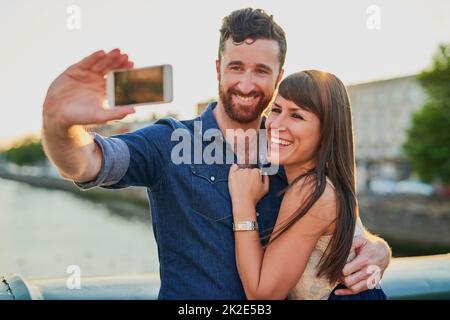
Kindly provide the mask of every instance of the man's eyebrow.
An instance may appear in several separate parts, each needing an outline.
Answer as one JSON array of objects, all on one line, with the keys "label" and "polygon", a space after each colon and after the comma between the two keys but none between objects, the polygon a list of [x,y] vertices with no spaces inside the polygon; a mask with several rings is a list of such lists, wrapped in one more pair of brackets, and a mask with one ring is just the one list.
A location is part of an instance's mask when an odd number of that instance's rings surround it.
[{"label": "man's eyebrow", "polygon": [[245,64],[241,61],[234,60],[236,61],[230,61],[228,64],[228,66],[233,65],[241,65]]}]

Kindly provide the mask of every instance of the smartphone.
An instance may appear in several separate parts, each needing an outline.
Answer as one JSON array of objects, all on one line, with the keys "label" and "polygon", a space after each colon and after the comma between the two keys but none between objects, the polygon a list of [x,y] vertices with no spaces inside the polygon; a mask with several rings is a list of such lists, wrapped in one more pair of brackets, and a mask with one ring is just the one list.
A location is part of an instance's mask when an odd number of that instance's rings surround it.
[{"label": "smartphone", "polygon": [[172,65],[160,65],[150,67],[121,70],[115,70],[107,74],[107,95],[109,106],[114,107],[133,105],[133,106],[160,103],[167,103],[173,101],[173,92],[172,69]]}]

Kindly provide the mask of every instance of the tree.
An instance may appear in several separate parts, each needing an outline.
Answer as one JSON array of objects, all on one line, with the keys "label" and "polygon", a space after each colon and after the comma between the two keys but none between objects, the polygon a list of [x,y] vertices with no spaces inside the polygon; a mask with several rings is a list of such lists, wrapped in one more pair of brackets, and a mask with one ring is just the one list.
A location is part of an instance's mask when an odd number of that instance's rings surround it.
[{"label": "tree", "polygon": [[412,125],[407,133],[407,139],[404,145],[404,149],[406,156],[415,172],[419,175],[420,179],[426,182],[440,182],[450,186],[450,44],[441,44],[439,49],[433,60],[432,67],[428,70],[424,71],[418,75],[418,79],[425,90],[428,96],[427,100],[422,109],[415,113],[412,120]]},{"label": "tree", "polygon": [[4,154],[7,161],[14,163],[18,165],[30,165],[35,164],[41,162],[46,159],[45,153],[44,153],[41,141],[34,138],[29,137],[22,140],[18,142],[11,148],[5,151]]}]

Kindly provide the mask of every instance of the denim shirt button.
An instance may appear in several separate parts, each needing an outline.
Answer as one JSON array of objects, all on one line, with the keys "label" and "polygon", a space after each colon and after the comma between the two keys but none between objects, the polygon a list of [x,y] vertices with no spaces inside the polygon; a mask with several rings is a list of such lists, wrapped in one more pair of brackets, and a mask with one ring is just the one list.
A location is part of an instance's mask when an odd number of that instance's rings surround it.
[{"label": "denim shirt button", "polygon": [[256,216],[260,216],[259,212],[256,212]]},{"label": "denim shirt button", "polygon": [[215,177],[213,176],[212,175],[210,179],[212,180],[210,181],[215,181]]}]

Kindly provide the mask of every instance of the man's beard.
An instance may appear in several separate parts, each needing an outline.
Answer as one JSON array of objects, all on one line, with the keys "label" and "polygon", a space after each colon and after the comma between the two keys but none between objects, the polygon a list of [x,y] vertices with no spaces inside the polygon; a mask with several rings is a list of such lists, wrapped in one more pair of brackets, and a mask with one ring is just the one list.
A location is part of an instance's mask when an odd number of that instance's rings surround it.
[{"label": "man's beard", "polygon": [[[249,123],[258,119],[269,104],[271,97],[266,97],[263,92],[257,91],[253,91],[248,94],[244,94],[238,90],[233,88],[229,88],[225,93],[225,91],[219,82],[219,94],[220,100],[222,104],[227,115],[234,121],[241,123]],[[258,101],[254,107],[249,107],[253,109],[248,109],[245,107],[233,104],[232,98],[233,94],[236,94],[244,96],[254,96]]]}]

